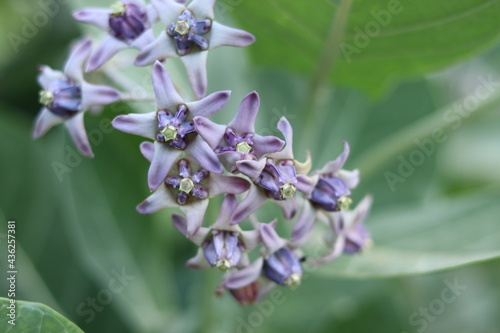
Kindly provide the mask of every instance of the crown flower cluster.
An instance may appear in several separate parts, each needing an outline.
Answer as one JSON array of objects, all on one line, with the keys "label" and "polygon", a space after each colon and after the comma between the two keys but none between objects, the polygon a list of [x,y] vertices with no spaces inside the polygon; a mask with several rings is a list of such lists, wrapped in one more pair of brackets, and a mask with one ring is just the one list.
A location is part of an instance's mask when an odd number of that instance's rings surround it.
[{"label": "crown flower cluster", "polygon": [[[96,26],[102,30],[104,36],[98,43],[86,38],[75,45],[62,72],[41,65],[39,77],[41,110],[35,122],[33,136],[39,138],[55,125],[64,123],[76,146],[83,155],[93,157],[83,122],[85,111],[127,99],[128,92],[107,86],[90,84],[86,80],[86,73],[100,70],[120,51],[131,47],[139,51],[129,66],[150,66],[155,106],[147,113],[135,112],[118,116],[111,122],[114,129],[147,139],[138,148],[148,162],[147,185],[152,194],[136,207],[139,214],[152,214],[164,209],[179,208],[182,214],[172,214],[171,220],[175,228],[196,246],[196,254],[186,264],[193,269],[217,269],[223,273],[216,291],[220,294],[226,291],[242,304],[258,302],[275,286],[297,286],[301,282],[305,262],[315,265],[325,264],[344,254],[360,254],[370,243],[370,235],[363,222],[371,206],[371,197],[367,196],[352,209],[351,193],[359,184],[359,170],[343,170],[351,149],[347,141],[343,141],[343,153],[317,171],[311,171],[313,162],[309,153],[304,161],[298,161],[293,154],[293,128],[284,116],[276,125],[281,137],[260,135],[255,126],[260,107],[260,96],[254,91],[245,96],[227,124],[216,123],[209,118],[225,108],[231,94],[229,90],[207,93],[206,61],[209,50],[222,46],[245,47],[256,41],[250,33],[223,25],[214,18],[214,0],[175,1],[171,0],[152,0],[148,4],[141,0],[122,0],[106,8],[85,8],[74,13],[75,20]],[[196,100],[187,100],[177,89],[163,62],[175,57],[181,58]],[[258,219],[260,209],[276,205],[280,213],[271,222]],[[208,219],[206,212],[210,201],[219,196],[222,200],[216,221]],[[307,244],[322,241],[322,249],[313,256],[307,255]],[[155,26],[162,28],[155,37]]]}]

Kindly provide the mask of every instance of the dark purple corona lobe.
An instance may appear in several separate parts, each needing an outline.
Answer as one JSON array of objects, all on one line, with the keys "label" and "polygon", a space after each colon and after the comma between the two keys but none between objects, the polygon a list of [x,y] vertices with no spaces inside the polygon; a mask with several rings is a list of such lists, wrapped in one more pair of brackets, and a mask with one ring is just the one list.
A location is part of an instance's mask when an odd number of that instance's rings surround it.
[{"label": "dark purple corona lobe", "polygon": [[208,19],[197,21],[190,10],[186,10],[178,17],[177,21],[172,23],[167,30],[167,34],[176,41],[177,47],[177,51],[180,56],[187,54],[192,50],[193,45],[197,46],[202,50],[207,50],[209,46],[209,42],[205,37],[201,36],[209,32],[211,28],[212,22]]},{"label": "dark purple corona lobe", "polygon": [[195,129],[193,121],[185,121],[189,113],[187,106],[181,103],[176,109],[175,113],[169,110],[160,110],[157,115],[159,132],[158,130],[155,141],[164,142],[177,149],[181,149],[182,150],[186,148],[188,144],[188,139],[186,135],[195,131]]},{"label": "dark purple corona lobe", "polygon": [[74,83],[68,78],[52,80],[45,91],[50,93],[52,96],[50,103],[46,103],[46,107],[54,114],[64,118],[69,118],[81,110],[82,104],[82,95],[80,86]]},{"label": "dark purple corona lobe", "polygon": [[292,285],[300,283],[300,277],[302,274],[302,270],[299,259],[290,249],[284,247],[269,255],[266,259],[265,258],[263,269],[264,274],[271,280],[281,285]]},{"label": "dark purple corona lobe", "polygon": [[215,150],[214,150],[216,154],[218,154],[230,151],[238,151],[253,154],[253,150],[254,140],[253,142],[254,134],[252,133],[245,133],[240,136],[234,132],[234,130],[228,127],[224,135],[224,139],[228,145],[222,146],[224,145],[217,146]]},{"label": "dark purple corona lobe", "polygon": [[125,4],[125,9],[123,13],[110,14],[109,19],[109,25],[111,34],[116,38],[123,41],[130,42],[134,40],[138,37],[145,31],[147,20],[147,16],[145,11],[138,6],[131,3]]},{"label": "dark purple corona lobe", "polygon": [[350,195],[350,192],[345,183],[341,178],[333,176],[322,175],[318,181],[316,186],[313,191],[311,196],[311,200],[314,205],[323,209],[327,211],[339,211],[341,208],[339,204],[339,198]]}]

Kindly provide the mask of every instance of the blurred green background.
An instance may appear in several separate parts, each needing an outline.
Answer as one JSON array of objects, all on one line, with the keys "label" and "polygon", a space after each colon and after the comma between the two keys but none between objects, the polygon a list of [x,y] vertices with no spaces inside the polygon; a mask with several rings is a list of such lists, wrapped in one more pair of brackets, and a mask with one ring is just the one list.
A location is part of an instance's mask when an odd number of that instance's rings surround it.
[{"label": "blurred green background", "polygon": [[[43,7],[42,2],[23,0],[3,0],[0,5],[0,202],[1,296],[6,296],[6,234],[8,218],[16,220],[18,282],[16,299],[44,303],[66,316],[86,332],[173,332],[177,333],[324,332],[500,332],[500,101],[500,6],[498,1],[465,0],[460,2],[420,1],[351,1],[217,0],[216,15],[222,23],[247,29],[256,35],[257,43],[245,49],[223,48],[211,51],[208,59],[209,91],[232,89],[230,104],[212,119],[219,123],[231,119],[241,99],[250,91],[258,90],[262,102],[257,127],[260,133],[280,135],[275,126],[280,116],[286,116],[295,128],[295,155],[301,160],[307,150],[311,150],[315,170],[341,153],[341,138],[352,144],[347,169],[360,168],[362,181],[353,196],[356,203],[367,192],[375,197],[373,210],[366,222],[375,245],[362,256],[343,258],[307,275],[297,290],[283,289],[285,301],[280,304],[265,302],[260,306],[238,307],[228,294],[219,299],[212,294],[222,275],[214,271],[191,271],[184,262],[196,253],[196,247],[176,232],[170,222],[171,210],[142,217],[134,209],[149,193],[146,182],[148,163],[138,152],[139,137],[99,129],[118,114],[149,109],[153,106],[120,103],[107,107],[102,113],[86,115],[86,130],[93,133],[94,160],[79,157],[63,126],[56,127],[40,140],[31,140],[32,123],[40,107],[38,103],[37,66],[43,63],[60,69],[73,39],[97,32],[73,21],[69,13],[75,8],[83,8],[89,1],[59,1],[55,15],[35,29],[33,36],[12,47],[12,33],[22,37],[26,26]],[[166,65],[185,93],[189,96],[181,63],[173,59]],[[125,272],[129,278],[118,293],[107,293],[112,278]],[[140,85],[149,90],[149,68],[132,72]],[[92,311],[88,301],[106,293],[112,297]],[[217,215],[217,199],[211,205],[206,224]],[[60,179],[53,168],[63,165],[66,171]],[[273,209],[258,216],[264,220],[274,217]],[[99,72],[91,80],[107,80]],[[105,7],[112,1],[92,1]]]}]

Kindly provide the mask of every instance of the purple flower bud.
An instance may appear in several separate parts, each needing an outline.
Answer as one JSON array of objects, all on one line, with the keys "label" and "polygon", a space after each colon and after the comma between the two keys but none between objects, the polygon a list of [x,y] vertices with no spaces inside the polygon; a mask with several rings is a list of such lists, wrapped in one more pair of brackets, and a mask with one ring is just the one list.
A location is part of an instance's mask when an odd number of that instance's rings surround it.
[{"label": "purple flower bud", "polygon": [[40,103],[44,105],[51,112],[56,115],[66,119],[76,115],[76,113],[82,109],[82,94],[80,85],[76,84],[70,79],[67,77],[63,77],[51,81],[47,84],[46,89],[40,92]]},{"label": "purple flower bud", "polygon": [[208,19],[197,21],[190,10],[185,10],[177,19],[177,21],[172,23],[167,30],[167,34],[176,41],[177,47],[177,53],[181,56],[189,53],[194,45],[198,46],[202,50],[207,50],[209,46],[208,40],[201,35],[208,33],[210,30],[212,25],[212,21]]},{"label": "purple flower bud", "polygon": [[212,267],[217,267],[218,270],[223,271],[227,271],[238,264],[242,256],[245,247],[239,238],[239,233],[225,230],[212,230],[212,237],[206,240],[203,246],[205,257]]},{"label": "purple flower bud", "polygon": [[109,17],[109,26],[111,35],[118,39],[126,42],[130,42],[134,40],[138,37],[145,31],[147,22],[147,16],[144,9],[132,3],[125,4],[118,2],[112,6],[112,11]]},{"label": "purple flower bud", "polygon": [[166,178],[165,184],[178,190],[177,197],[177,203],[180,205],[184,205],[192,197],[199,199],[206,199],[209,195],[207,188],[201,183],[209,176],[209,172],[203,169],[199,169],[192,174],[189,161],[185,159],[181,159],[178,163],[178,175],[171,175]]},{"label": "purple flower bud", "polygon": [[314,205],[327,211],[336,211],[348,209],[350,204],[352,203],[351,199],[348,197],[351,193],[345,183],[341,178],[331,175],[321,175],[311,195],[311,200]]},{"label": "purple flower bud", "polygon": [[285,285],[294,286],[300,284],[300,281],[302,273],[302,269],[298,258],[293,251],[286,247],[283,247],[272,253],[265,259],[263,269],[264,274],[271,280],[281,285]]}]

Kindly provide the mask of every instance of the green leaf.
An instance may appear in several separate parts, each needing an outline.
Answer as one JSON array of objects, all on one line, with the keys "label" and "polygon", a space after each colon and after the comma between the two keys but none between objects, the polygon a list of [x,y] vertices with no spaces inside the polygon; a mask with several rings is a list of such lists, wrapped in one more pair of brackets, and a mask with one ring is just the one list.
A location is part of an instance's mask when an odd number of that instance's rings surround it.
[{"label": "green leaf", "polygon": [[[353,3],[342,35],[342,29],[336,29],[331,32],[341,34],[333,46],[338,52],[338,58],[330,77],[338,85],[358,88],[370,95],[380,94],[393,82],[398,79],[416,76],[445,67],[476,54],[497,41],[500,33],[500,2],[493,0],[440,1],[427,0],[343,0],[338,3]],[[248,30],[256,36],[257,42],[248,48],[256,62],[262,65],[275,66],[308,74],[326,69],[318,65],[329,38],[328,34],[334,15],[343,5],[337,6],[330,1],[253,0],[243,2],[232,11],[241,28]],[[400,3],[394,7],[389,3]]]},{"label": "green leaf", "polygon": [[497,192],[484,195],[465,196],[461,198],[450,200],[442,200],[416,208],[402,207],[385,211],[368,219],[367,226],[372,232],[375,245],[363,254],[354,256],[342,256],[332,263],[318,270],[318,274],[328,276],[359,278],[388,277],[406,275],[423,274],[457,267],[500,257],[500,232],[498,228],[498,217],[500,213],[500,208],[497,204],[500,194]]},{"label": "green leaf", "polygon": [[60,314],[44,304],[24,301],[15,301],[15,325],[9,324],[10,318],[7,314],[11,311],[8,307],[12,304],[9,298],[0,298],[0,312],[4,314],[0,320],[0,331],[4,333],[14,332],[33,333],[31,332],[44,333],[60,333],[67,332],[82,333],[84,332],[69,320]]}]

